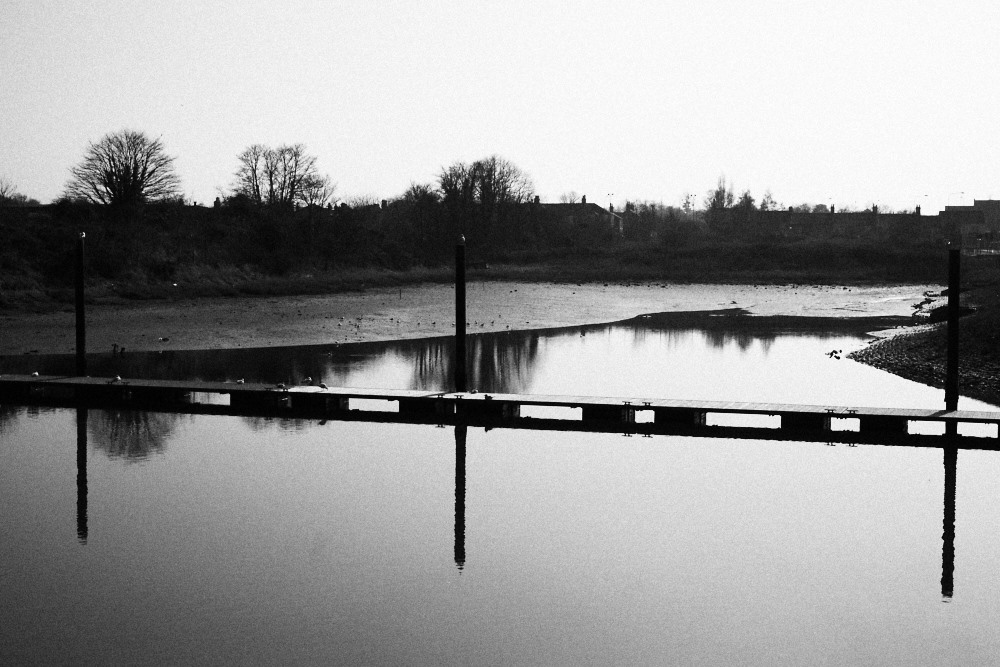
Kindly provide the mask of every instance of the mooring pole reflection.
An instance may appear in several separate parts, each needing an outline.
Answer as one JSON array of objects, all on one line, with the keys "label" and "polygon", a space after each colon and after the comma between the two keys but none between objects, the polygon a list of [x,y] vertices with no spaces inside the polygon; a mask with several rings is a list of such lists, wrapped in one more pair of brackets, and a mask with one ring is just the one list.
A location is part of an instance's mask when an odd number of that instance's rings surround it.
[{"label": "mooring pole reflection", "polygon": [[944,504],[941,589],[944,601],[950,601],[953,595],[954,585],[955,535],[957,459],[957,448],[953,446],[944,447]]},{"label": "mooring pole reflection", "polygon": [[466,560],[465,539],[465,505],[466,483],[466,453],[467,425],[460,424],[455,426],[455,526],[454,559],[459,570],[463,569]]},{"label": "mooring pole reflection", "polygon": [[84,408],[77,408],[76,413],[77,437],[77,512],[76,517],[78,541],[82,544],[86,544],[88,535],[87,506],[87,449],[88,441],[87,432],[88,410]]}]

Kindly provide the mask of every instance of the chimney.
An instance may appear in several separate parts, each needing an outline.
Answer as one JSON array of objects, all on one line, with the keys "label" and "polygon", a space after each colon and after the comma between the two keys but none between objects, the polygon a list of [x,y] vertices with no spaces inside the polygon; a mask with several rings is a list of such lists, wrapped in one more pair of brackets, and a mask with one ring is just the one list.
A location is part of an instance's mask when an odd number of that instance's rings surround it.
[{"label": "chimney", "polygon": [[537,194],[534,198],[534,204],[540,204],[540,198]]},{"label": "chimney", "polygon": [[381,209],[385,209],[387,206],[387,201],[386,199],[382,199],[381,202]]},{"label": "chimney", "polygon": [[586,204],[587,203],[585,195],[583,195],[581,199],[581,203],[584,204]]}]

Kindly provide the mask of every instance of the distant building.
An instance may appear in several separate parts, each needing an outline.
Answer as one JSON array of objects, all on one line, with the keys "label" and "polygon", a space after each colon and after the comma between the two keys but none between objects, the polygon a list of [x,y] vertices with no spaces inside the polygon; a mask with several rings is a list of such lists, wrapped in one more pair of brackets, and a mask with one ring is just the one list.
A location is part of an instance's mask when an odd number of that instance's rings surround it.
[{"label": "distant building", "polygon": [[578,242],[599,241],[620,238],[624,235],[624,222],[622,216],[614,212],[613,206],[608,210],[594,203],[588,203],[585,196],[580,203],[541,203],[537,195],[530,205],[532,216],[541,227],[560,230]]},{"label": "distant building", "polygon": [[962,250],[978,254],[1000,254],[1000,200],[975,200],[971,206],[946,206],[940,217],[953,236],[960,236]]}]

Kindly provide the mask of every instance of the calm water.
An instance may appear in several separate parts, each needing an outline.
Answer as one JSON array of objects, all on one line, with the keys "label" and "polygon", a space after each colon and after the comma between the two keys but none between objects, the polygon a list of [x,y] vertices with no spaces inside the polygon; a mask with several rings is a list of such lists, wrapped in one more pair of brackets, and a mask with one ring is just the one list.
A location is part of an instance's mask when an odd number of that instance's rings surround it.
[{"label": "calm water", "polygon": [[[945,491],[945,454],[938,449],[523,431],[421,426],[0,407],[0,662],[61,663],[628,664],[970,664],[991,662],[1000,652],[997,510],[1000,506],[1000,452],[959,451],[953,499]],[[473,385],[485,390],[922,407],[942,407],[944,393],[826,354],[863,345],[862,329],[776,326],[734,332],[728,320],[706,329],[672,328],[651,319],[610,326],[481,337],[474,342]],[[447,388],[451,365],[448,341],[432,340],[353,347],[223,353],[140,355],[94,361],[125,375],[300,381],[304,377],[352,386]],[[48,373],[66,360],[18,360]],[[954,517],[954,554],[941,538]],[[962,408],[985,407],[963,398]]]}]

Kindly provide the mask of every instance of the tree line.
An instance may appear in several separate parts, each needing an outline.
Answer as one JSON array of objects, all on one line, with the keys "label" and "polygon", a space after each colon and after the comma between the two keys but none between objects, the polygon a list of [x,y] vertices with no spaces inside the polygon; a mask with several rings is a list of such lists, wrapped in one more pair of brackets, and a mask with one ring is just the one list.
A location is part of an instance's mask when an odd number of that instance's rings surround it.
[{"label": "tree line", "polygon": [[[526,205],[536,200],[532,178],[508,159],[493,155],[468,163],[459,161],[441,169],[434,182],[412,183],[400,196],[380,201],[372,197],[354,197],[340,202],[332,177],[319,171],[316,158],[300,143],[275,146],[252,144],[236,156],[232,182],[220,192],[214,206],[244,220],[266,219],[269,225],[292,219],[300,210],[324,209],[328,214],[309,213],[305,239],[315,241],[328,232],[321,225],[334,217],[341,223],[340,239],[347,223],[383,234],[408,255],[430,261],[461,234],[466,234],[471,248],[482,256],[588,247],[619,239],[643,244],[683,242],[706,233],[729,237],[739,221],[750,221],[751,211],[785,210],[768,190],[758,202],[748,189],[739,194],[724,176],[700,199],[688,191],[677,207],[649,201],[629,201],[616,214],[625,219],[624,231],[616,236],[607,224],[602,235],[589,232],[580,221],[562,222],[573,215]],[[82,160],[70,169],[70,177],[57,203],[65,205],[99,205],[114,220],[137,219],[146,204],[180,204],[184,202],[174,157],[168,154],[161,140],[134,130],[112,132],[86,147]],[[38,204],[17,192],[11,183],[0,178],[0,206]],[[804,204],[787,208],[798,211],[825,212],[826,205]],[[563,204],[580,204],[582,198],[573,191],[561,196]],[[272,230],[261,238],[280,233]]]},{"label": "tree line", "polygon": [[[183,201],[180,179],[175,170],[175,158],[167,153],[161,140],[138,131],[123,130],[110,133],[87,146],[82,160],[70,169],[70,177],[59,199],[125,208],[150,203]],[[220,200],[268,207],[323,206],[337,203],[335,184],[329,175],[318,173],[316,156],[309,154],[302,143],[273,147],[254,143],[236,157],[237,166],[232,184],[220,192]],[[475,214],[487,226],[499,222],[497,210],[509,204],[525,203],[535,195],[531,178],[513,163],[495,155],[470,163],[457,162],[440,170],[436,184],[414,184],[397,199],[427,203],[430,199],[448,206],[452,215]],[[696,208],[697,197],[689,192],[684,194],[678,210],[690,214],[699,209],[710,217],[714,211],[737,207],[771,210],[782,208],[768,190],[757,203],[748,190],[736,197],[732,184],[721,176],[716,187],[708,191],[701,209]],[[0,205],[37,205],[38,201],[20,193],[12,182],[0,176]],[[826,205],[800,204],[792,209],[818,212],[826,210]],[[362,206],[378,202],[366,197],[355,197],[344,203]],[[560,196],[562,203],[577,203],[581,199],[574,191]],[[467,210],[473,205],[480,207],[475,211]]]}]

